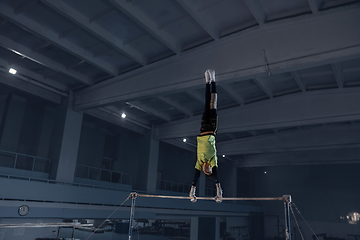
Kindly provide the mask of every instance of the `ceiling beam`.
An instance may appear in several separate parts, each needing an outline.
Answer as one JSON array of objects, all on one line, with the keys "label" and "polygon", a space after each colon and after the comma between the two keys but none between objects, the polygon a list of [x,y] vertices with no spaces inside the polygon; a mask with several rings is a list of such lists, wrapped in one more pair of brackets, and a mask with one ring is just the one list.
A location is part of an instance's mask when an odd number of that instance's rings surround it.
[{"label": "ceiling beam", "polygon": [[146,105],[141,103],[137,101],[132,101],[134,102],[127,102],[127,104],[140,110],[150,115],[156,116],[157,117],[161,119],[167,121],[165,122],[169,122],[171,121],[171,117],[168,115],[158,111],[158,110],[155,109],[147,106]]},{"label": "ceiling beam", "polygon": [[107,111],[111,111],[111,112],[119,115],[120,117],[122,113],[124,113],[126,114],[126,118],[124,119],[130,118],[130,119],[135,121],[147,127],[150,127],[152,124],[150,122],[143,118],[139,118],[132,114],[126,111],[123,111],[114,106],[108,106],[102,109],[106,109]]},{"label": "ceiling beam", "polygon": [[7,20],[5,20],[5,19],[0,17],[0,26],[1,26],[7,22]]},{"label": "ceiling beam", "polygon": [[253,80],[258,87],[267,95],[270,99],[273,98],[274,94],[264,83],[264,80],[259,77],[254,78]]},{"label": "ceiling beam", "polygon": [[163,142],[165,142],[174,146],[176,146],[183,149],[193,152],[197,151],[196,150],[196,146],[194,146],[185,142],[185,143],[181,140],[183,139],[166,139],[168,140],[163,140]]},{"label": "ceiling beam", "polygon": [[[124,45],[123,41],[115,36],[111,33],[102,27],[102,26],[95,22],[90,22],[88,18],[80,12],[71,7],[62,0],[42,0],[43,4],[44,3],[56,11],[82,28],[85,29],[93,35],[100,39],[111,46],[115,49],[131,59],[135,61],[140,64],[145,65],[147,64],[147,60],[145,56],[137,50],[128,45]],[[116,76],[118,73],[116,71]]]},{"label": "ceiling beam", "polygon": [[44,41],[44,42],[32,48],[31,50],[35,52],[40,50],[41,49],[45,48],[50,45],[50,43],[46,41]]},{"label": "ceiling beam", "polygon": [[141,134],[145,134],[146,130],[144,127],[139,126],[135,124],[130,121],[126,121],[126,120],[122,118],[117,115],[112,114],[106,111],[103,111],[99,109],[94,109],[87,111],[84,113],[92,116],[98,118],[116,125],[130,130]]},{"label": "ceiling beam", "polygon": [[[64,92],[69,91],[69,89],[66,85],[52,79],[47,78],[43,76],[32,71],[26,69],[15,64],[11,64],[13,65],[9,66],[17,70],[18,74],[20,74],[27,77],[35,80],[39,82],[47,85],[54,88]],[[8,68],[8,65],[7,61],[0,59],[0,65],[4,67],[4,68]]]},{"label": "ceiling beam", "polygon": [[203,11],[218,4],[222,2],[226,1],[228,0],[211,0],[213,1],[208,1],[204,4],[198,8],[198,11]]},{"label": "ceiling beam", "polygon": [[192,116],[194,115],[192,111],[186,107],[184,106],[183,106],[175,101],[168,97],[162,96],[157,97],[164,102],[170,105],[179,111],[183,113],[188,116]]},{"label": "ceiling beam", "polygon": [[338,86],[339,88],[343,88],[344,86],[345,80],[344,78],[342,66],[341,67],[340,63],[335,63],[331,64],[331,66]]},{"label": "ceiling beam", "polygon": [[222,84],[224,85],[219,85],[220,88],[231,98],[240,105],[244,105],[245,103],[245,99],[233,90],[229,85],[226,85]]},{"label": "ceiling beam", "polygon": [[55,45],[59,47],[63,50],[79,58],[84,60],[95,67],[104,71],[111,75],[115,76],[118,75],[119,71],[115,66],[111,66],[106,62],[100,59],[93,57],[91,52],[90,52],[85,49],[81,48],[73,43],[65,39],[66,38],[59,39],[58,34],[53,31],[51,31],[39,23],[26,16],[22,14],[17,15],[14,13],[12,8],[5,4],[0,2],[0,15],[5,18],[14,23],[22,27],[31,33],[40,37],[44,40],[50,42]]},{"label": "ceiling beam", "polygon": [[198,101],[201,104],[205,104],[205,100],[204,95],[198,93],[198,92],[194,90],[190,90],[186,92],[188,94],[194,99]]},{"label": "ceiling beam", "polygon": [[115,0],[107,0],[110,2],[117,8],[149,33],[158,40],[174,52],[176,53],[180,53],[181,47],[177,41],[170,35],[166,32],[160,29],[158,25],[150,18],[147,16],[135,6],[133,4],[131,1]]},{"label": "ceiling beam", "polygon": [[305,92],[306,91],[306,87],[303,83],[301,79],[300,74],[298,71],[293,71],[289,73],[291,74],[291,75],[297,84],[300,88],[302,92]]},{"label": "ceiling beam", "polygon": [[[241,132],[302,126],[347,121],[356,121],[360,120],[360,105],[355,103],[360,102],[360,88],[344,89],[332,89],[294,94],[272,99],[267,101],[258,102],[247,105],[236,107],[218,111],[219,120],[222,126],[217,130],[221,133]],[[197,116],[190,119],[156,126],[156,139],[162,139],[189,136],[196,136],[201,116]]]},{"label": "ceiling beam", "polygon": [[318,13],[316,12],[320,11],[320,9],[324,3],[323,0],[308,0],[308,3],[313,14],[314,13]]},{"label": "ceiling beam", "polygon": [[225,135],[232,140],[235,140],[236,138],[235,134],[231,133],[226,133]]},{"label": "ceiling beam", "polygon": [[59,39],[65,38],[66,37],[79,30],[80,30],[80,27],[78,26],[74,26],[70,28],[65,31],[58,34]]},{"label": "ceiling beam", "polygon": [[199,11],[199,6],[195,4],[196,3],[192,1],[180,0],[176,0],[183,9],[198,23],[200,27],[204,29],[214,40],[218,40],[220,37],[220,31],[216,29],[215,29],[214,25],[209,22],[204,15],[204,14]]},{"label": "ceiling beam", "polygon": [[259,1],[260,0],[243,0],[243,1],[246,5],[260,26],[266,22],[267,16],[263,10],[261,5]]},{"label": "ceiling beam", "polygon": [[57,72],[64,74],[73,78],[78,81],[87,85],[91,85],[92,81],[86,76],[80,73],[70,69],[67,69],[66,66],[62,65],[55,61],[38,53],[33,51],[33,50],[2,36],[0,36],[0,45],[5,48],[15,53],[25,57],[35,62],[51,69]]},{"label": "ceiling beam", "polygon": [[284,153],[266,154],[252,155],[235,159],[236,163],[236,167],[255,167],[278,166],[305,165],[342,164],[360,163],[360,148],[355,148],[353,149],[336,149],[322,150],[312,151],[292,152]]},{"label": "ceiling beam", "polygon": [[190,15],[189,14],[185,14],[183,15],[182,15],[178,17],[167,22],[165,22],[158,26],[159,29],[163,29],[174,24],[183,20],[190,17]]},{"label": "ceiling beam", "polygon": [[140,122],[133,119],[135,118],[129,117],[132,115],[126,115],[126,118],[122,117],[122,114],[113,111],[108,109],[109,108],[100,108],[97,110],[100,110],[107,113],[112,115],[119,119],[123,119],[124,121],[128,121],[136,125],[148,130],[151,130],[151,126],[143,124]]},{"label": "ceiling beam", "polygon": [[219,153],[223,153],[229,155],[261,154],[284,152],[295,152],[319,150],[342,149],[360,147],[360,125],[356,124],[347,124],[349,125],[341,126],[331,125],[288,132],[278,132],[277,134],[240,139],[220,142],[217,143],[217,149]]},{"label": "ceiling beam", "polygon": [[4,84],[8,86],[12,87],[30,94],[34,95],[38,97],[54,103],[59,104],[61,103],[62,96],[59,94],[53,92],[31,83],[32,80],[17,74],[15,75],[11,75],[8,73],[4,73],[1,69],[0,74],[0,83]]},{"label": "ceiling beam", "polygon": [[21,60],[25,58],[25,57],[20,55],[14,54],[12,54],[7,60],[8,64],[6,65],[10,65],[10,66]]},{"label": "ceiling beam", "polygon": [[89,23],[91,23],[98,20],[103,17],[104,17],[109,14],[115,11],[117,9],[113,6],[111,6],[99,13],[94,16],[93,16],[89,19]]},{"label": "ceiling beam", "polygon": [[17,14],[18,14],[22,13],[25,9],[34,4],[39,1],[37,0],[26,0],[26,1],[19,5],[14,9],[14,13]]},{"label": "ceiling beam", "polygon": [[[209,43],[190,52],[175,57],[171,57],[150,65],[145,69],[136,70],[108,80],[77,92],[76,93],[75,110],[82,110],[112,104],[116,102],[134,100],[152,97],[160,94],[165,95],[197,88],[203,85],[203,72],[211,66],[217,73],[217,82],[224,84],[236,81],[247,80],[259,76],[267,76],[267,71],[264,66],[263,49],[272,49],[267,51],[269,59],[269,67],[273,75],[279,74],[341,61],[349,60],[360,57],[360,47],[359,42],[360,34],[356,22],[360,22],[360,5],[352,5],[351,6],[328,10],[321,14],[307,15],[292,19],[287,19],[266,24],[259,28],[250,29],[242,34],[231,35],[218,41]],[[302,41],[301,39],[293,36],[308,36],[308,41]],[[332,28],[327,28],[331,24]],[[222,56],[216,58],[212,56]],[[172,77],[168,78],[170,73]]]}]

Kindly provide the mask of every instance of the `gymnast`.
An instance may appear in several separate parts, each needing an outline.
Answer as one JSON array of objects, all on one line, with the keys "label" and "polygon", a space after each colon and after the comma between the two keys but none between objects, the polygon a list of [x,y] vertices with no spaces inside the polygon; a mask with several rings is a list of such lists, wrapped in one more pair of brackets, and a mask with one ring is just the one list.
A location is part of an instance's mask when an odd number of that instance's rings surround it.
[{"label": "gymnast", "polygon": [[214,179],[217,191],[217,195],[215,196],[215,200],[218,204],[222,202],[222,189],[219,182],[217,174],[218,165],[217,160],[215,139],[215,135],[217,130],[218,121],[217,110],[217,96],[215,78],[215,70],[209,69],[205,71],[206,86],[205,99],[205,107],[202,118],[200,131],[200,135],[197,136],[197,160],[195,165],[195,169],[194,178],[189,195],[191,202],[196,202],[196,185],[200,176],[201,168],[206,175],[206,176],[211,177]]}]

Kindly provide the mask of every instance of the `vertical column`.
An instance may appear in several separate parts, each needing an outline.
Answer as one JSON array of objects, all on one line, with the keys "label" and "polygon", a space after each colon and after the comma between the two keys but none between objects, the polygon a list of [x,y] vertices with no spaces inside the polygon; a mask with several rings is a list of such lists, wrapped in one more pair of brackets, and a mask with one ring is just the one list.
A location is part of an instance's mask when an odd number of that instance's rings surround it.
[{"label": "vertical column", "polygon": [[149,157],[148,166],[147,183],[147,187],[146,189],[148,193],[156,193],[157,175],[158,166],[159,150],[159,141],[154,139],[154,128],[152,128],[152,130],[150,140],[150,144]]},{"label": "vertical column", "polygon": [[190,240],[198,240],[198,235],[199,221],[199,217],[191,217],[190,232]]},{"label": "vertical column", "polygon": [[26,108],[26,99],[15,95],[12,95],[7,98],[5,107],[3,111],[3,115],[1,123],[0,134],[1,140],[0,138],[0,143],[1,149],[8,151],[16,152],[21,132],[24,117]]},{"label": "vertical column", "polygon": [[287,240],[291,240],[291,234],[290,217],[290,210],[291,196],[289,195],[284,195],[284,200],[285,218],[285,239]]},{"label": "vertical column", "polygon": [[221,221],[220,217],[216,217],[215,220],[215,240],[220,240],[220,219]]},{"label": "vertical column", "polygon": [[74,98],[73,94],[71,91],[67,99],[64,98],[62,103],[57,110],[56,117],[56,121],[54,125],[53,137],[50,150],[50,157],[52,164],[51,178],[55,178],[57,181],[68,182],[73,182],[77,159],[83,115],[83,113],[73,111],[72,109]]},{"label": "vertical column", "polygon": [[80,137],[81,129],[82,125],[83,113],[79,113],[72,110],[74,98],[72,91],[69,95],[65,114],[66,114],[63,131],[63,135],[62,140],[58,166],[56,180],[66,182],[73,182],[74,178],[78,152]]}]

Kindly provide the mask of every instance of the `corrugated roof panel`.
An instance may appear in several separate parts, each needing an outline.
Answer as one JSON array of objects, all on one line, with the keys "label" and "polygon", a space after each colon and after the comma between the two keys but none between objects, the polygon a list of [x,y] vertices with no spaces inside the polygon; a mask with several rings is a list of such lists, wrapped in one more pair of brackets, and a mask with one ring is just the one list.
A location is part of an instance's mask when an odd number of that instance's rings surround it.
[{"label": "corrugated roof panel", "polygon": [[311,11],[310,6],[307,1],[303,0],[278,0],[274,1],[264,0],[259,0],[263,10],[267,16],[267,21],[277,19],[279,18],[290,17],[294,15],[308,13],[312,12]]},{"label": "corrugated roof panel", "polygon": [[147,57],[149,62],[151,62],[155,60],[155,59],[162,58],[173,55],[173,51],[169,50],[165,45],[161,43],[151,35],[146,35],[142,37],[128,43],[129,45],[138,51],[142,53]]},{"label": "corrugated roof panel", "polygon": [[172,36],[181,43],[182,47],[190,44],[194,42],[199,42],[199,44],[201,44],[201,40],[207,38],[208,36],[204,29],[201,28],[198,24],[194,24],[194,20],[193,20],[189,17],[180,20],[170,25],[166,26],[163,30],[167,32],[170,36]]},{"label": "corrugated roof panel", "polygon": [[28,32],[22,28],[19,27],[10,22],[6,22],[0,26],[0,35],[24,46],[30,49],[31,49],[43,43],[45,41],[44,40]]},{"label": "corrugated roof panel", "polygon": [[163,25],[173,21],[182,17],[183,17],[188,14],[175,2],[177,1],[160,0],[157,0],[153,1],[134,1],[134,3],[129,2],[131,3],[128,4],[132,4],[150,18],[160,27]]},{"label": "corrugated roof panel", "polygon": [[238,27],[242,26],[247,23],[252,23],[252,24],[256,23],[255,19],[247,7],[242,1],[234,0],[229,0],[225,1],[219,1],[212,4],[208,1],[203,1],[202,4],[203,8],[199,8],[205,12],[208,17],[208,21],[217,29],[221,31],[225,31],[229,29],[234,29]]},{"label": "corrugated roof panel", "polygon": [[67,4],[83,14],[90,19],[97,15],[98,14],[108,9],[111,6],[106,1],[92,0],[81,1],[67,0],[61,0],[63,1],[67,3]]},{"label": "corrugated roof panel", "polygon": [[78,58],[73,55],[72,55],[53,45],[49,45],[49,46],[39,49],[38,52],[39,53],[65,66],[67,66],[75,62],[79,62],[81,59]]},{"label": "corrugated roof panel", "polygon": [[145,31],[125,15],[123,14],[118,10],[116,10],[105,16],[96,21],[98,22],[97,23],[116,37],[120,39],[125,42],[126,42],[139,36],[145,33]]},{"label": "corrugated roof panel", "polygon": [[69,20],[67,19],[57,12],[44,4],[42,2],[38,1],[39,2],[35,5],[30,6],[29,8],[25,9],[26,10],[20,14],[22,14],[37,22],[38,23],[40,27],[48,29],[55,33],[59,34],[65,32],[70,29],[76,26],[76,25]]}]

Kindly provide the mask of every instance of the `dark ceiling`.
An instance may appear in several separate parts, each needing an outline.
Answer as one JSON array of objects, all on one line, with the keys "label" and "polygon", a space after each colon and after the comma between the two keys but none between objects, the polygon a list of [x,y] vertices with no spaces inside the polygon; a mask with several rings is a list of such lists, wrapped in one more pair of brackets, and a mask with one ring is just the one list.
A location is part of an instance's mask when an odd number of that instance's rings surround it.
[{"label": "dark ceiling", "polygon": [[[71,94],[75,95],[74,110],[84,112],[88,120],[101,119],[131,131],[142,134],[152,129],[157,139],[194,151],[203,107],[204,71],[209,68],[215,69],[218,84],[219,110],[218,152],[238,166],[262,166],[292,164],[318,164],[358,162],[360,158],[360,43],[360,1],[346,0],[153,0],[90,0],[84,1],[62,0],[0,0],[0,95],[12,93],[56,104]],[[19,72],[15,75],[10,75],[7,70],[12,67]],[[110,132],[114,131],[110,125],[104,124],[104,129]],[[124,120],[120,116],[123,112],[128,116]],[[184,144],[182,138],[188,138]]]}]

